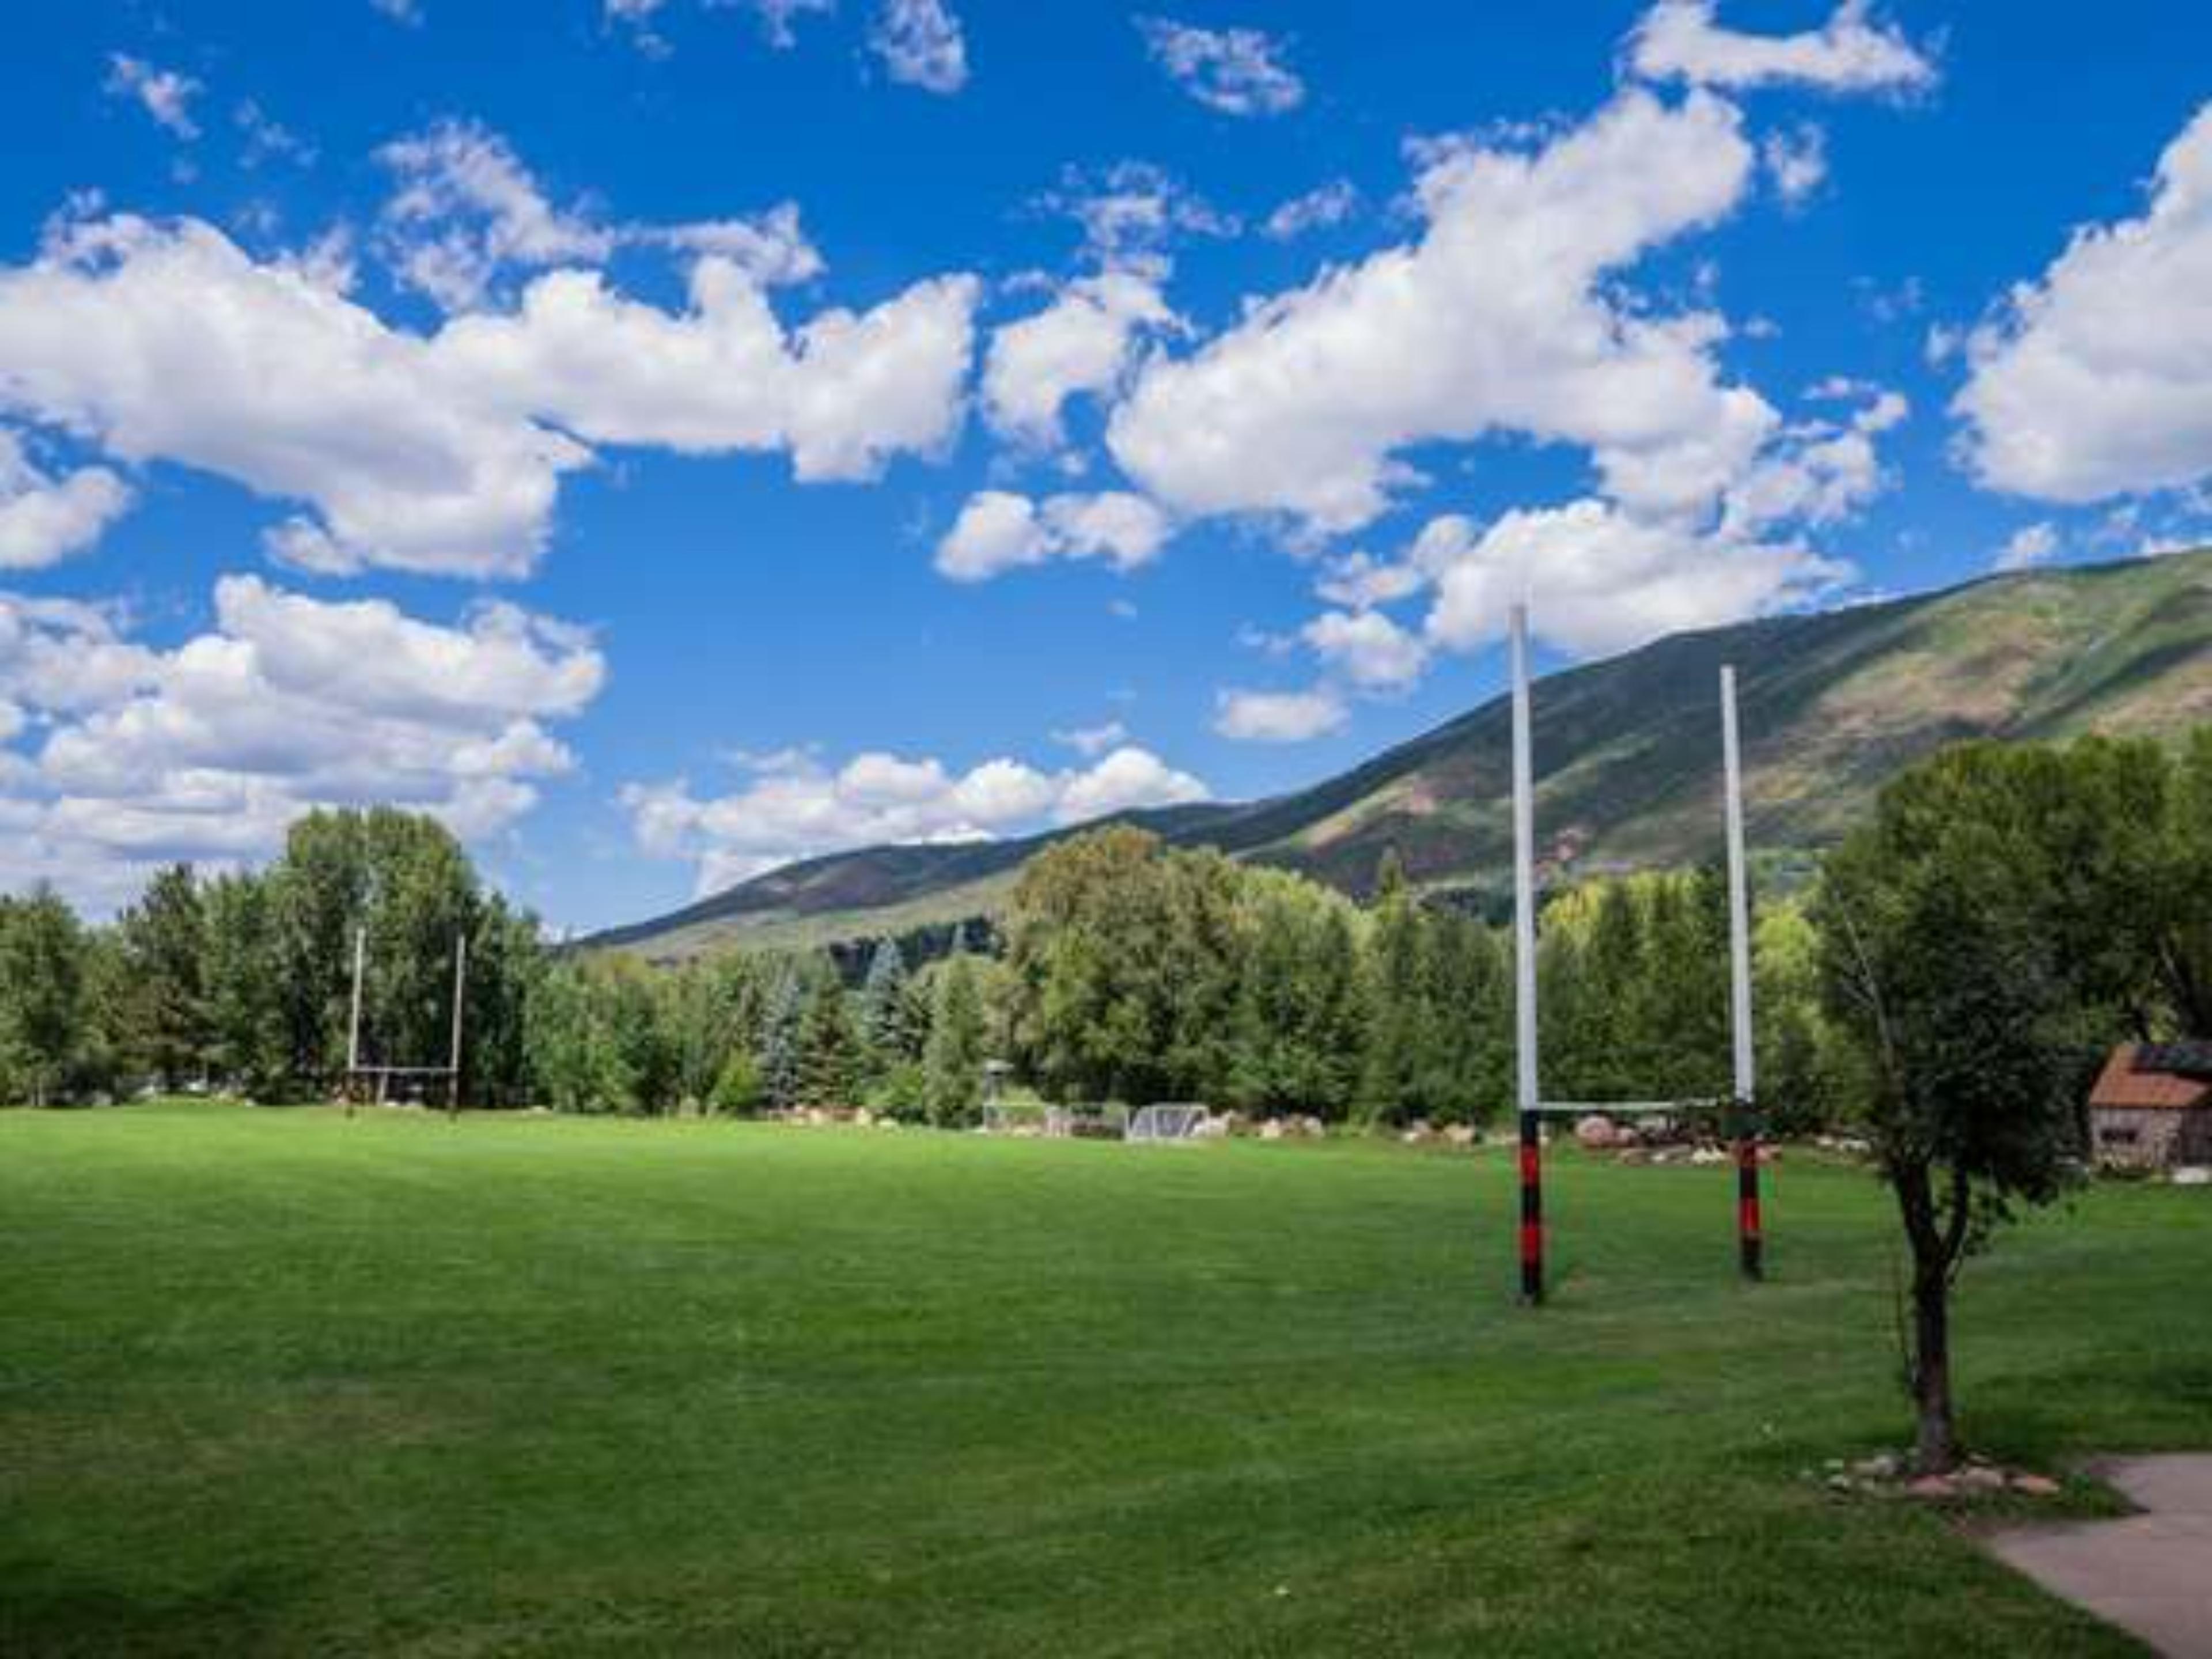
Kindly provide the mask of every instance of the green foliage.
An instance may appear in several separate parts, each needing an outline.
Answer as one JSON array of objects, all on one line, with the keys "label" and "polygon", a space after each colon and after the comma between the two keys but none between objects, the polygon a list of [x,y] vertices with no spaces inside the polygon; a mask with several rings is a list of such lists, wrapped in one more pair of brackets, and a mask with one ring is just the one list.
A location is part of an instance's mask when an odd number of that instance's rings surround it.
[{"label": "green foliage", "polygon": [[963,1127],[975,1121],[982,1103],[986,1032],[983,1005],[974,964],[963,954],[951,958],[936,976],[937,996],[924,1062],[923,1103],[927,1120],[940,1127]]},{"label": "green foliage", "polygon": [[896,1059],[884,1067],[866,1094],[866,1106],[877,1115],[909,1122],[924,1121],[928,1115],[928,1073],[924,1065],[913,1060]]},{"label": "green foliage", "polygon": [[2145,782],[2125,776],[2111,747],[2090,742],[2067,751],[1969,744],[1913,769],[1883,790],[1874,815],[1829,858],[1815,907],[1828,1011],[1862,1057],[1860,1111],[1896,1199],[1914,1265],[1911,1382],[1920,1414],[1919,1456],[1923,1468],[1948,1468],[1958,1455],[1949,1376],[1949,1295],[1957,1268],[2020,1204],[2047,1204],[2065,1187],[2078,1154],[2081,1093],[2103,1046],[2121,1027],[2148,968],[2105,944],[2098,917],[2123,937],[2140,925],[2131,898],[2156,839],[2137,823],[2102,821]]},{"label": "green foliage", "polygon": [[123,912],[118,925],[125,991],[122,1012],[131,1055],[161,1087],[173,1091],[203,1072],[210,1061],[213,1034],[204,978],[210,943],[199,886],[189,865],[173,865],[156,872],[138,902]]},{"label": "green foliage", "polygon": [[738,1047],[732,1048],[712,1089],[711,1107],[719,1115],[749,1116],[758,1111],[766,1096],[759,1065],[747,1048]]},{"label": "green foliage", "polygon": [[88,943],[72,910],[49,888],[40,886],[22,900],[0,899],[0,1076],[34,1105],[45,1105],[65,1089],[71,1064],[79,1055],[87,1034]]},{"label": "green foliage", "polygon": [[898,1062],[918,1058],[921,1051],[920,1034],[915,1028],[910,979],[902,949],[896,939],[887,938],[877,942],[862,994],[860,1032],[873,1068],[878,1071]]},{"label": "green foliage", "polygon": [[799,1036],[798,1104],[816,1109],[849,1109],[858,1105],[865,1070],[865,1056],[848,994],[835,975],[824,974],[817,981],[801,1020]]}]

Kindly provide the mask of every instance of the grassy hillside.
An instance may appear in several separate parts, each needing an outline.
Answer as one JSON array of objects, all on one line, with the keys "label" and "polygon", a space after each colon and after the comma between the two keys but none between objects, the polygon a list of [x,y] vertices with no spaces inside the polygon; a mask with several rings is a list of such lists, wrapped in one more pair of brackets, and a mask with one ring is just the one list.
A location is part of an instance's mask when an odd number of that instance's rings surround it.
[{"label": "grassy hillside", "polygon": [[[1570,874],[1683,863],[1710,855],[1719,842],[1717,669],[1732,661],[1741,679],[1750,833],[1767,854],[1814,848],[1832,839],[1896,769],[1948,742],[1966,737],[2062,738],[2088,731],[2169,735],[2212,718],[2212,550],[2149,561],[1993,578],[1945,592],[1674,636],[1626,655],[1551,676],[1539,687],[1536,731],[1540,818],[1549,862]],[[1254,805],[1133,815],[1172,838],[1301,870],[1351,891],[1364,889],[1385,848],[1395,845],[1416,878],[1431,886],[1502,890],[1510,861],[1510,709],[1501,698],[1318,787]],[[991,911],[1038,841],[965,847],[878,848],[791,866],[679,913],[593,940],[663,957],[744,943],[822,943]]]},{"label": "grassy hillside", "polygon": [[[1508,1156],[1252,1141],[1174,1149],[722,1123],[263,1109],[199,1104],[0,1117],[0,1650],[19,1659],[163,1655],[912,1656],[1291,1655],[2099,1656],[2138,1650],[1990,1562],[1942,1516],[1912,1504],[1834,1498],[1802,1472],[1900,1442],[1908,1418],[1893,1377],[1889,1208],[1865,1174],[1787,1161],[1773,1171],[1773,1281],[1745,1288],[1729,1245],[1729,1171],[1554,1161],[1558,1297],[1539,1315],[1512,1304],[1513,1178]],[[2212,1445],[2212,1323],[2202,1319],[2205,1195],[2141,1186],[2099,1191],[2011,1236],[1963,1280],[1958,1364],[1968,1435],[2006,1459],[2052,1468],[2094,1451]]]}]

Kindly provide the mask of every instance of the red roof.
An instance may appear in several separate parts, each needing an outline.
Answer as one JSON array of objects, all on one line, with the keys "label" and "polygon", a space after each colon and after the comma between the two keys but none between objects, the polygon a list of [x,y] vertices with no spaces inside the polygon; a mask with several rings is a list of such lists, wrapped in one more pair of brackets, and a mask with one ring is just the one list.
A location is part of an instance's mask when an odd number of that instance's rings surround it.
[{"label": "red roof", "polygon": [[2138,1064],[2139,1045],[2124,1043],[2113,1051],[2095,1085],[2089,1102],[2093,1108],[2133,1109],[2188,1109],[2212,1103],[2212,1080],[2172,1073]]}]

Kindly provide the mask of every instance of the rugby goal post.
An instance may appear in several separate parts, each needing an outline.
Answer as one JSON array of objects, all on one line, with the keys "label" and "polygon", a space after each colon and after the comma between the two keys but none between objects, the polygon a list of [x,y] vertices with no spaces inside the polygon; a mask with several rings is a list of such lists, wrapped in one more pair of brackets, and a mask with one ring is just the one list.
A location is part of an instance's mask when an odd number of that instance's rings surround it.
[{"label": "rugby goal post", "polygon": [[444,1081],[447,1117],[458,1117],[460,1103],[468,949],[467,933],[458,933],[455,941],[448,1050],[446,1064],[411,1065],[371,1063],[363,1060],[363,1008],[368,929],[358,925],[355,930],[344,1091],[346,1115],[351,1116],[362,1093],[373,1085],[375,1103],[385,1104],[394,1080],[405,1085],[419,1080],[424,1086]]},{"label": "rugby goal post", "polygon": [[[1532,696],[1528,609],[1524,603],[1510,611],[1510,639],[1513,823],[1515,843],[1515,1002],[1520,1213],[1519,1243],[1521,1300],[1532,1307],[1544,1300],[1546,1231],[1542,1188],[1542,1119],[1598,1112],[1616,1115],[1677,1112],[1704,1102],[1547,1103],[1541,1097],[1538,995]],[[1731,1054],[1739,1267],[1747,1279],[1762,1279],[1764,1266],[1751,961],[1751,907],[1746,859],[1735,670],[1723,665],[1719,678],[1730,943]]]}]

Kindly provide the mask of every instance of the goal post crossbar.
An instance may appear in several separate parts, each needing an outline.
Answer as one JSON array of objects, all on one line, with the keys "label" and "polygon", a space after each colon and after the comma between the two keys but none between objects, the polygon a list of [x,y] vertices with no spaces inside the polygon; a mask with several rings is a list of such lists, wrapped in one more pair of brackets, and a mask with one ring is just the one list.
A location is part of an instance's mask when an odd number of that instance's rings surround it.
[{"label": "goal post crossbar", "polygon": [[1702,1111],[1734,1110],[1740,1103],[1726,1098],[1692,1097],[1676,1100],[1620,1101],[1547,1101],[1538,1103],[1533,1109],[1543,1115],[1571,1116],[1601,1115],[1613,1117],[1665,1115]]}]

